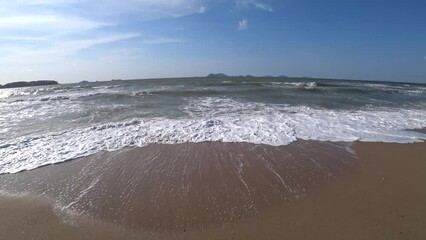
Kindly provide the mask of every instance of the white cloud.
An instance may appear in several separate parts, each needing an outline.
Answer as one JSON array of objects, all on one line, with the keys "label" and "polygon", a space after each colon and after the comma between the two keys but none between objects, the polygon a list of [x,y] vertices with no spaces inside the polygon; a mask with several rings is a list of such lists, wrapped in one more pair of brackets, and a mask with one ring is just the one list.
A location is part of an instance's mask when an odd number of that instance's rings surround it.
[{"label": "white cloud", "polygon": [[270,12],[273,12],[273,8],[269,5],[260,1],[256,0],[236,0],[236,4],[238,8],[247,8],[254,7],[254,8]]},{"label": "white cloud", "polygon": [[205,6],[201,6],[199,9],[198,13],[202,14],[203,13],[207,11],[207,8]]},{"label": "white cloud", "polygon": [[24,33],[29,32],[36,32],[62,34],[67,34],[95,29],[106,26],[110,26],[115,24],[110,23],[95,21],[79,17],[73,16],[45,15],[15,15],[17,16],[0,17],[0,30],[24,30]]},{"label": "white cloud", "polygon": [[0,0],[0,16],[7,16],[24,15],[29,12],[43,14],[48,14],[60,12],[67,14],[70,8],[73,14],[82,14],[89,18],[106,17],[118,17],[123,16],[136,18],[140,20],[150,20],[173,17],[173,18],[193,14],[201,14],[207,11],[206,4],[209,0],[123,0],[119,1],[115,0],[100,0],[96,1],[74,0]]},{"label": "white cloud", "polygon": [[[193,14],[202,14],[208,10],[208,0],[102,0],[95,1],[74,0],[0,0],[0,61],[1,71],[7,71],[7,75],[3,75],[3,81],[8,81],[49,77],[55,78],[56,74],[72,73],[78,75],[81,69],[71,69],[69,62],[88,63],[78,65],[81,67],[100,66],[97,61],[98,57],[105,56],[108,51],[110,59],[120,60],[139,57],[143,50],[124,57],[119,53],[113,52],[124,45],[114,43],[140,37],[141,33],[135,32],[134,27],[128,28],[122,27],[131,22],[133,27],[137,22],[166,18],[175,18]],[[181,43],[185,40],[178,38],[157,38],[149,36],[149,28],[144,34],[144,40],[133,41],[140,44],[164,44]],[[140,66],[139,61],[134,61],[135,65]],[[184,28],[176,28],[176,31],[180,31]],[[108,46],[100,46],[108,43]],[[137,45],[132,47],[139,49]]]},{"label": "white cloud", "polygon": [[254,4],[256,8],[267,11],[272,12],[273,12],[273,11],[272,7],[268,5],[263,3],[255,2]]},{"label": "white cloud", "polygon": [[[107,50],[102,50],[97,53],[84,58],[79,57],[78,53],[102,44],[108,44],[133,38],[139,36],[139,34],[117,34],[106,37],[89,38],[88,39],[62,42],[58,42],[54,45],[49,47],[40,47],[34,46],[15,48],[6,48],[7,52],[0,48],[3,52],[0,58],[0,66],[2,66],[2,76],[5,81],[32,80],[43,79],[55,79],[62,82],[67,81],[81,81],[83,78],[110,79],[117,74],[116,69],[118,65],[122,64],[122,71],[133,61],[129,62],[129,56],[120,52],[112,53],[115,49]],[[135,53],[136,49],[130,52]]]},{"label": "white cloud", "polygon": [[144,20],[148,20],[164,18],[168,18],[170,17],[175,18],[193,14],[200,14],[205,13],[207,9],[206,4],[207,0],[125,0],[121,1],[107,0],[103,0],[104,4],[109,6],[115,11],[120,10],[124,11],[128,14],[133,14],[137,15],[140,19]]},{"label": "white cloud", "polygon": [[46,36],[27,36],[9,35],[11,36],[0,36],[0,40],[13,41],[33,41],[31,42],[40,41],[44,41],[48,40],[48,37]]},{"label": "white cloud", "polygon": [[4,65],[10,62],[15,65],[20,65],[25,66],[32,62],[52,62],[61,57],[72,55],[82,50],[101,44],[120,41],[138,36],[138,34],[132,33],[112,33],[107,37],[100,37],[100,33],[95,34],[91,32],[106,27],[111,26],[115,24],[91,20],[75,16],[62,16],[58,14],[41,15],[21,15],[0,17],[0,48],[2,54],[0,58],[0,62],[5,61]]},{"label": "white cloud", "polygon": [[0,59],[1,60],[5,60],[5,62],[15,62],[24,65],[29,62],[45,62],[54,61],[58,59],[63,57],[72,55],[81,51],[98,45],[116,42],[121,41],[140,36],[140,34],[134,33],[129,34],[117,34],[106,37],[100,37],[80,40],[68,41],[59,41],[51,46],[46,47],[28,46],[30,47],[15,48],[9,49],[5,58]]},{"label": "white cloud", "polygon": [[143,40],[142,43],[147,44],[168,44],[177,43],[181,43],[185,42],[185,41],[181,39],[171,38],[155,38],[157,39]]},{"label": "white cloud", "polygon": [[46,5],[57,4],[61,4],[73,2],[73,0],[16,0],[16,3],[22,4],[35,5]]},{"label": "white cloud", "polygon": [[64,55],[73,54],[79,51],[93,47],[97,45],[111,43],[119,41],[121,41],[133,38],[138,37],[141,35],[137,33],[129,33],[127,34],[116,34],[106,37],[101,37],[89,39],[82,40],[70,41],[63,43],[61,43],[51,49],[51,51],[54,55],[58,55],[59,54]]},{"label": "white cloud", "polygon": [[247,30],[248,28],[248,20],[246,19],[241,20],[239,21],[239,25],[238,29],[241,31],[243,30]]}]

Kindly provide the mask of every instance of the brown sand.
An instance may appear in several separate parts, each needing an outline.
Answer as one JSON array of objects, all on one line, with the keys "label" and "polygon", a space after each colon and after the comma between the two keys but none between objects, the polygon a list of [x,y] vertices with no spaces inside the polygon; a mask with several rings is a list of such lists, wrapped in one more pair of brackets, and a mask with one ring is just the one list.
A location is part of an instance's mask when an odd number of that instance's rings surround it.
[{"label": "brown sand", "polygon": [[[0,198],[0,239],[263,239],[424,239],[426,235],[426,187],[426,144],[402,144],[358,143],[354,146],[359,158],[356,162],[346,149],[349,145],[309,142],[300,142],[289,146],[273,147],[260,145],[211,143],[176,145],[155,145],[142,149],[135,149],[112,153],[107,153],[17,174],[0,176],[0,182],[3,189],[9,192],[27,192],[30,196]],[[50,200],[34,199],[34,196],[48,196]],[[50,201],[54,201],[55,210]],[[79,213],[75,217],[71,213]]]}]

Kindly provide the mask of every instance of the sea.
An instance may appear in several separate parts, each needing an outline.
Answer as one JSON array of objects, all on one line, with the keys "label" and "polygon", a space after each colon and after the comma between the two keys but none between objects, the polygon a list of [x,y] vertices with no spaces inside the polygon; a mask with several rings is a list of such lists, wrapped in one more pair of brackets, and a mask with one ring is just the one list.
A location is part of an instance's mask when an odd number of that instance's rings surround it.
[{"label": "sea", "polygon": [[7,89],[0,89],[0,174],[13,173],[70,160],[104,151],[113,151],[129,147],[142,147],[151,144],[172,144],[213,141],[224,142],[244,142],[277,146],[290,144],[299,140],[311,140],[341,142],[385,142],[406,143],[421,142],[426,139],[426,134],[412,129],[426,129],[426,84],[299,78],[253,77],[227,77],[203,78],[122,80]]}]

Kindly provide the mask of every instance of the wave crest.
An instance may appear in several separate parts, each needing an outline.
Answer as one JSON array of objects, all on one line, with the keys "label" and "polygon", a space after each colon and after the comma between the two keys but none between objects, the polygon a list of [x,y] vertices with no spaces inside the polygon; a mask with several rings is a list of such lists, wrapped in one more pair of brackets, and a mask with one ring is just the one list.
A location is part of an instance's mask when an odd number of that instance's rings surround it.
[{"label": "wave crest", "polygon": [[369,141],[392,142],[417,142],[426,139],[426,135],[404,130],[414,128],[426,128],[426,111],[401,109],[343,110],[318,109],[301,106],[275,105],[236,101],[231,99],[216,98],[188,99],[189,103],[184,109],[186,116],[173,119],[162,117],[135,119],[125,122],[112,123],[32,137],[22,137],[13,142],[0,142],[0,173],[12,173],[93,154],[97,152],[106,150],[110,151],[130,146],[145,146],[152,143],[165,143],[169,144],[189,142],[219,141],[224,142],[245,142],[274,145],[286,145],[299,139],[310,140],[337,141]]}]

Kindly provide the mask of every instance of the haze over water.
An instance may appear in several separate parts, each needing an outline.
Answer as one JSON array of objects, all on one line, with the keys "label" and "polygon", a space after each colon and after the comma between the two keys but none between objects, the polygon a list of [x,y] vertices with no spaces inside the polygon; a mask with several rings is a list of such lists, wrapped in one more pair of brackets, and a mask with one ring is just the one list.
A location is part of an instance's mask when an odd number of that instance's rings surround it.
[{"label": "haze over water", "polygon": [[426,139],[426,135],[408,130],[426,127],[426,85],[408,83],[370,82],[316,79],[268,78],[201,78],[118,81],[73,84],[0,90],[0,173],[11,173],[94,154],[103,150],[116,150],[131,146],[145,146],[152,143],[174,143],[211,141],[232,142],[244,142],[273,145],[287,145],[299,139],[327,141],[417,142]]}]

